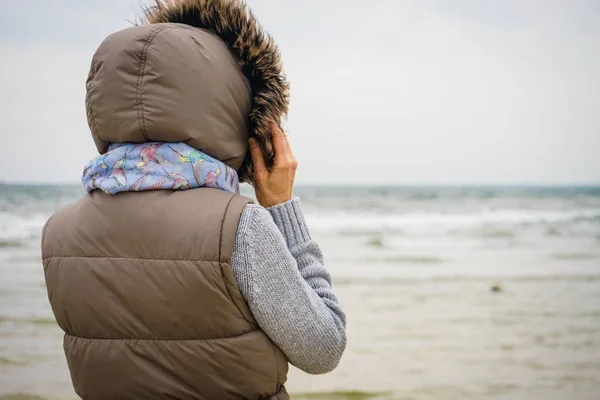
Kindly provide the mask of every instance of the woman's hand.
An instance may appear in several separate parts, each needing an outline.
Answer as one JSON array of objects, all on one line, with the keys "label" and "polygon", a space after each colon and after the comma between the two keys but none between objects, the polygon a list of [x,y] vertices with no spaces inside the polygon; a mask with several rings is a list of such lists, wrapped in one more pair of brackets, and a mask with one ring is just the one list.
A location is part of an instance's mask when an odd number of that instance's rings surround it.
[{"label": "woman's hand", "polygon": [[296,170],[298,164],[291,150],[287,137],[279,128],[275,123],[271,127],[271,132],[275,155],[273,166],[268,170],[265,163],[264,157],[259,145],[253,137],[249,141],[249,145],[254,167],[254,186],[257,199],[260,204],[264,207],[270,207],[287,201],[291,199]]}]

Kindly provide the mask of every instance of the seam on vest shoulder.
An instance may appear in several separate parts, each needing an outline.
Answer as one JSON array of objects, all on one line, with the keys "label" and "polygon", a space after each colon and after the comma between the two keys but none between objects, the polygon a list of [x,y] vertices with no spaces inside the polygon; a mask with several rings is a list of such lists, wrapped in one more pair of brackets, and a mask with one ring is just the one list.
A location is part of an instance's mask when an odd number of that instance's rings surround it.
[{"label": "seam on vest shoulder", "polygon": [[54,216],[53,214],[46,222],[43,227],[42,230],[40,245],[40,248],[42,256],[42,261],[44,261],[43,254],[45,253],[44,248],[45,246],[46,234],[48,227],[51,222],[51,221]]},{"label": "seam on vest shoulder", "polygon": [[236,308],[243,319],[252,326],[257,326],[257,323],[253,323],[252,321],[249,321],[239,307],[236,301],[234,300],[229,291],[229,286],[224,276],[223,271],[224,265],[230,268],[230,259],[229,262],[222,261],[222,245],[224,225],[225,220],[230,206],[236,195],[232,195],[229,200],[225,209],[221,223],[220,237],[219,244],[219,258],[220,262],[221,278],[224,284],[226,294],[231,302]]},{"label": "seam on vest shoulder", "polygon": [[219,247],[218,260],[222,262],[222,250],[223,234],[224,224],[228,211],[229,208],[235,196],[236,195],[232,195],[229,200],[225,208],[222,218],[220,230]]},{"label": "seam on vest shoulder", "polygon": [[107,338],[89,337],[81,336],[65,332],[65,336],[69,336],[74,338],[87,340],[110,341],[138,342],[188,342],[211,341],[215,341],[233,339],[238,338],[260,330],[256,327],[248,331],[246,331],[240,334],[230,336],[214,338],[194,339],[148,339],[126,338]]}]

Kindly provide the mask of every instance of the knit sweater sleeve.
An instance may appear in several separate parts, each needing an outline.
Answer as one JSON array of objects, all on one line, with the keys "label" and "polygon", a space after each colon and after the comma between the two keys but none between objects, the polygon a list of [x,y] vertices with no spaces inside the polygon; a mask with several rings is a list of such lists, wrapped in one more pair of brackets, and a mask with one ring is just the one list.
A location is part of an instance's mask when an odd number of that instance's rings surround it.
[{"label": "knit sweater sleeve", "polygon": [[338,364],[346,345],[346,317],[332,290],[330,274],[323,265],[323,258],[319,247],[309,234],[298,200],[294,199],[267,209],[254,205],[247,205],[242,214],[237,231],[231,263],[233,273],[241,292],[260,327],[284,353],[291,364],[308,373],[320,374],[332,371]]}]

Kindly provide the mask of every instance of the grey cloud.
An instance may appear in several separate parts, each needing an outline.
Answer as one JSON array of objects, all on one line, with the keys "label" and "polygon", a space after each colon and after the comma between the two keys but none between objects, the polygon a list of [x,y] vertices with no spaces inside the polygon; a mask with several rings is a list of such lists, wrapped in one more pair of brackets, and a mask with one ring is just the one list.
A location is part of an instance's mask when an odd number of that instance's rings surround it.
[{"label": "grey cloud", "polygon": [[[600,100],[600,50],[597,45],[600,35],[598,2],[588,1],[372,1],[303,1],[249,0],[250,6],[280,45],[292,87],[292,104],[287,128],[300,163],[299,182],[390,183],[547,183],[600,182],[600,134],[600,113],[596,110]],[[27,26],[9,21],[5,13],[0,20],[0,49],[9,59],[1,65],[0,94],[3,145],[0,149],[0,180],[55,181],[76,181],[84,163],[95,154],[85,120],[83,99],[85,79],[90,58],[100,40],[113,31],[125,27],[139,7],[120,0],[78,2],[55,1],[43,8],[50,18],[37,17]],[[20,2],[12,15],[25,16],[27,11]],[[19,150],[27,148],[28,158],[20,157]],[[46,167],[30,161],[43,159]]]}]

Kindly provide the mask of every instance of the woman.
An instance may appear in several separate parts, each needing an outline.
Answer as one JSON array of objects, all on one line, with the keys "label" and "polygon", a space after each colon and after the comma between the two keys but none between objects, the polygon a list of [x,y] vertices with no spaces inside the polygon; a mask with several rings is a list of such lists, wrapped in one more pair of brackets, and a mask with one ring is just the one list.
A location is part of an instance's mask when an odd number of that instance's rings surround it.
[{"label": "woman", "polygon": [[[89,193],[76,203],[59,211],[45,225],[42,243],[43,261],[50,302],[59,325],[65,332],[64,347],[75,390],[84,399],[288,399],[284,386],[289,362],[310,374],[326,373],[336,368],[346,344],[345,316],[337,301],[319,248],[310,235],[298,203],[292,196],[296,163],[285,135],[278,127],[288,105],[288,86],[282,72],[278,50],[240,0],[166,0],[145,11],[145,23],[110,35],[95,53],[87,83],[86,107],[89,125],[100,156],[88,163],[82,180]],[[238,194],[238,181],[253,183],[260,207]]]}]

